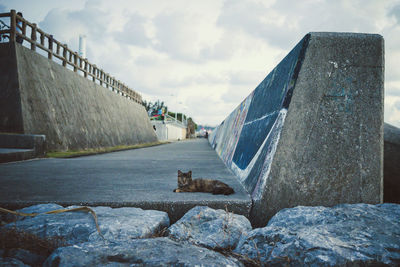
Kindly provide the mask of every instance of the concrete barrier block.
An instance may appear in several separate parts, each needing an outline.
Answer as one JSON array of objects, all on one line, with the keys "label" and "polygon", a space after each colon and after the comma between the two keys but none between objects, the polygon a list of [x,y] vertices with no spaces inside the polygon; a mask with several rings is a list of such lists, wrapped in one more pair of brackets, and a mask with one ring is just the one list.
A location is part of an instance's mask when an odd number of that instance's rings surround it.
[{"label": "concrete barrier block", "polygon": [[302,205],[320,205],[331,206],[341,203],[380,203],[383,197],[382,179],[383,139],[383,79],[384,57],[383,39],[380,35],[343,33],[309,33],[296,46],[259,85],[226,119],[210,136],[210,142],[222,159],[234,172],[251,195],[254,203],[251,215],[252,225],[262,226],[280,209]]},{"label": "concrete barrier block", "polygon": [[400,203],[400,129],[396,127],[386,123],[384,125],[384,202],[396,203]]}]

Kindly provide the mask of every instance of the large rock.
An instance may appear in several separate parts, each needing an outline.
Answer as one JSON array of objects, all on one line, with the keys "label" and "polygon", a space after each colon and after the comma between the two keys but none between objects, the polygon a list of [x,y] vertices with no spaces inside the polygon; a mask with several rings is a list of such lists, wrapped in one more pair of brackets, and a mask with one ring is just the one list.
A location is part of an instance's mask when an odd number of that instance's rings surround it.
[{"label": "large rock", "polygon": [[[48,203],[44,204],[40,204],[27,207],[17,210],[19,211],[17,212],[30,214],[35,213],[43,213],[56,210],[64,209],[64,207],[60,205],[53,203]],[[30,217],[27,217],[16,215],[9,213],[3,213],[4,219],[5,221],[9,222],[13,221],[22,220],[29,218]]]},{"label": "large rock", "polygon": [[376,265],[387,264],[395,266],[400,264],[400,205],[392,204],[380,204],[376,205],[360,204],[343,204],[332,208],[320,207],[305,207],[301,206],[294,208],[282,210],[273,217],[266,227],[253,230],[248,236],[242,237],[237,247],[236,252],[267,264],[283,265],[289,263],[293,266],[305,265],[322,266]]},{"label": "large rock", "polygon": [[243,266],[240,262],[233,258],[228,258],[216,252],[203,248],[188,244],[184,244],[178,243],[167,238],[156,238],[152,239],[140,239],[123,242],[115,242],[109,243],[98,241],[100,242],[83,243],[79,245],[59,248],[52,253],[43,266],[115,266],[126,265],[137,266]]},{"label": "large rock", "polygon": [[20,261],[28,266],[41,266],[46,259],[46,257],[44,256],[35,254],[27,250],[21,249],[11,249],[7,251],[6,256],[4,254],[3,257],[6,258],[13,259],[17,261]]},{"label": "large rock", "polygon": [[[99,227],[106,240],[128,240],[134,238],[140,238],[149,237],[161,229],[169,226],[169,219],[167,213],[153,210],[143,210],[139,208],[119,208],[113,209],[109,207],[93,207],[94,212],[97,214]],[[48,237],[59,236],[63,237],[68,244],[74,244],[82,242],[91,241],[102,240],[101,236],[97,232],[93,216],[89,213],[83,212],[65,212],[67,213],[51,214],[48,215],[44,214],[33,217],[25,217],[4,227],[16,227],[17,229],[26,231],[44,238]],[[43,212],[51,210],[50,207],[55,208],[58,206],[48,205],[37,205],[21,210],[23,212]],[[77,207],[72,206],[66,209]]]},{"label": "large rock", "polygon": [[23,262],[19,260],[14,258],[10,258],[8,257],[4,258],[0,257],[0,267],[30,267],[30,265],[27,265],[23,263]]},{"label": "large rock", "polygon": [[384,125],[384,202],[396,203],[400,203],[400,129],[396,127],[386,123]]},{"label": "large rock", "polygon": [[203,206],[197,206],[189,211],[178,221],[169,228],[169,236],[174,239],[181,241],[188,241],[194,244],[203,246],[214,249],[219,248],[235,248],[239,240],[243,233],[246,233],[252,229],[251,225],[248,219],[241,215],[237,215],[220,209],[216,210]]}]

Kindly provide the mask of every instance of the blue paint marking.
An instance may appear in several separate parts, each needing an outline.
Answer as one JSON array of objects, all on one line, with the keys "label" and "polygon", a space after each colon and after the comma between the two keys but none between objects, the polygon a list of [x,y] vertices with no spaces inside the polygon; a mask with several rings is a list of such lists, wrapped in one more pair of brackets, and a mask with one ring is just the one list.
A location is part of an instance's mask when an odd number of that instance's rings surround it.
[{"label": "blue paint marking", "polygon": [[254,166],[246,179],[243,184],[247,191],[253,195],[255,187],[256,187],[257,183],[260,178],[260,176],[265,159],[267,155],[271,150],[272,144],[272,140],[273,139],[269,138],[264,146],[258,157]]},{"label": "blue paint marking", "polygon": [[[279,111],[283,108],[288,108],[301,64],[304,57],[305,49],[308,43],[309,35],[306,35],[296,46],[279,64],[260,84],[255,90],[239,140],[236,147],[235,153],[232,160],[241,170],[245,169],[253,158],[266,138],[276,120]],[[257,163],[253,168],[262,170],[258,163]],[[269,151],[267,146],[264,151]],[[261,158],[265,158],[264,152]],[[254,181],[249,183],[254,184]]]},{"label": "blue paint marking", "polygon": [[351,77],[347,77],[345,80],[344,78],[345,84],[342,84],[342,80],[337,78],[332,80],[331,86],[331,90],[329,92],[326,96],[326,97],[331,98],[336,102],[338,102],[338,108],[340,111],[344,111],[348,113],[352,112],[354,96],[351,90],[352,86],[352,84],[355,80],[355,79]]}]

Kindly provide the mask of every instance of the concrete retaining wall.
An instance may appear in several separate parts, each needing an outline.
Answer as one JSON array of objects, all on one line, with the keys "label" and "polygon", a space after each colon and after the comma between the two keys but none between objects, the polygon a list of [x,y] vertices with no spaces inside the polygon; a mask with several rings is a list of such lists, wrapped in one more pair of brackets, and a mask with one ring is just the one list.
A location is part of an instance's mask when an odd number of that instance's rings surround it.
[{"label": "concrete retaining wall", "polygon": [[3,105],[0,106],[0,131],[33,134],[42,134],[46,135],[48,150],[56,150],[79,149],[151,142],[157,140],[144,107],[93,82],[18,44],[0,44],[0,70],[7,70],[0,78],[0,84],[2,88],[0,98]]},{"label": "concrete retaining wall", "polygon": [[317,205],[332,206],[339,203],[380,203],[383,198],[382,176],[383,142],[383,81],[384,55],[383,38],[378,35],[342,33],[309,33],[296,46],[262,82],[222,123],[210,136],[210,142],[227,166],[231,168],[251,195],[254,203],[251,215],[252,225],[263,226],[278,210],[299,205]]}]

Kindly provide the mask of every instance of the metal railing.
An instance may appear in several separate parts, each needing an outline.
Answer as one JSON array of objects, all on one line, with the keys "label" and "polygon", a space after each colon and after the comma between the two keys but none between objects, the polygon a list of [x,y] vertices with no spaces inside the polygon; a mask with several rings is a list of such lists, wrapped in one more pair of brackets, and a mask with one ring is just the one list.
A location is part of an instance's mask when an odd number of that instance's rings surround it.
[{"label": "metal railing", "polygon": [[[48,59],[59,58],[62,62],[62,66],[67,67],[67,65],[72,66],[74,72],[82,71],[84,77],[90,79],[94,82],[98,81],[100,85],[126,97],[138,103],[142,104],[142,99],[141,95],[110,75],[87,60],[87,58],[83,58],[77,53],[68,48],[67,44],[63,44],[58,41],[51,35],[46,33],[37,27],[36,23],[30,23],[22,17],[17,14],[15,10],[12,10],[8,13],[0,13],[0,18],[5,17],[9,17],[10,21],[10,25],[8,27],[3,21],[0,30],[0,39],[4,42],[8,37],[8,42],[16,42],[18,36],[30,43],[30,49],[35,52],[37,48],[39,48],[47,53]],[[30,29],[30,36],[26,35]]]},{"label": "metal railing", "polygon": [[[185,114],[182,114],[181,116],[182,121],[177,118],[178,117],[173,117],[169,115],[165,114],[164,117],[165,115],[164,121],[163,121],[159,119],[154,117],[150,117],[150,120],[153,121],[157,121],[167,123],[175,123],[181,126],[186,127],[187,125],[187,118]],[[180,112],[179,114],[181,114]]]}]

